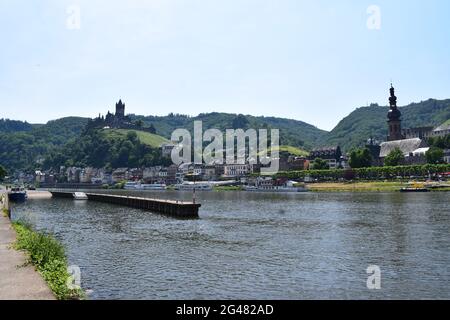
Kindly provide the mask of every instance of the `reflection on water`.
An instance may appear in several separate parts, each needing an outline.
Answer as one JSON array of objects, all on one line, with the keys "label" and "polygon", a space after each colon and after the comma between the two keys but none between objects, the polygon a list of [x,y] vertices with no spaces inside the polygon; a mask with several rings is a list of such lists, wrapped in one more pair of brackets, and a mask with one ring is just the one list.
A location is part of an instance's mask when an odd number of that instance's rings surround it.
[{"label": "reflection on water", "polygon": [[[234,192],[207,192],[196,194],[202,204],[199,220],[178,220],[144,211],[100,203],[75,201],[67,199],[30,200],[13,208],[14,219],[25,217],[39,229],[53,232],[66,246],[70,262],[81,267],[83,288],[93,290],[91,299],[117,298],[160,299],[274,299],[347,298],[362,299],[393,298],[450,298],[450,255],[449,250],[450,208],[449,193],[410,194],[390,193],[352,194],[316,194],[312,193],[290,194],[277,194]],[[368,290],[366,268],[372,264],[380,266],[382,273],[382,289],[377,291]],[[126,192],[132,194],[154,197],[189,200],[192,194],[176,192]]]}]

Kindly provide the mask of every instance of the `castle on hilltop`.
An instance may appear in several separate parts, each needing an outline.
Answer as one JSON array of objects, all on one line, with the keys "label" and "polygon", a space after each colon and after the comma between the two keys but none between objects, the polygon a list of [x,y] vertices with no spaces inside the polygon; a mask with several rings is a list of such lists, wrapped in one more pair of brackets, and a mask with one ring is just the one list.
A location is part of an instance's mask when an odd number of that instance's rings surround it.
[{"label": "castle on hilltop", "polygon": [[109,110],[106,116],[100,114],[96,119],[90,120],[88,124],[88,128],[118,129],[130,129],[144,131],[152,133],[155,133],[155,129],[152,124],[150,127],[144,127],[142,121],[137,121],[133,123],[129,116],[125,116],[125,102],[124,104],[121,99],[115,104],[115,114],[112,114]]}]

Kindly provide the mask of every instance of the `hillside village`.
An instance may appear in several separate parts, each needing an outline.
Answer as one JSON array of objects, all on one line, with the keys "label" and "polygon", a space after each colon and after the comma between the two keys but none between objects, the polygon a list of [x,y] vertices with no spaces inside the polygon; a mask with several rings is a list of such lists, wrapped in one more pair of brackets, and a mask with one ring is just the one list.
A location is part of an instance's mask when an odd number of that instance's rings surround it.
[{"label": "hillside village", "polygon": [[[34,174],[19,172],[14,181],[48,187],[58,185],[94,187],[119,185],[127,181],[136,181],[148,184],[160,184],[173,185],[182,183],[186,181],[207,181],[230,180],[240,181],[251,176],[257,176],[260,172],[261,164],[216,164],[184,163],[180,165],[157,165],[149,167],[135,168],[122,167],[118,168],[70,167],[61,166],[58,170],[37,170]],[[380,143],[371,137],[367,137],[367,142],[364,149],[370,154],[370,166],[379,167],[385,165],[385,159],[392,153],[399,150],[402,154],[400,162],[396,165],[421,165],[427,163],[427,153],[430,149],[429,141],[436,138],[444,138],[450,135],[450,121],[436,127],[402,128],[401,112],[397,106],[397,98],[395,94],[395,90],[391,85],[389,98],[390,108],[387,115],[387,133],[386,142]],[[287,148],[280,147],[279,171],[284,172],[309,170],[314,169],[343,169],[348,170],[359,167],[352,164],[352,153],[343,153],[339,145],[313,148],[308,154],[294,154]],[[125,104],[120,100],[116,104],[115,114],[108,112],[106,117],[100,116],[87,122],[86,130],[132,130],[145,133],[155,134],[154,126],[144,127],[142,121],[132,122],[130,117],[125,115]],[[168,141],[158,145],[162,158],[169,160],[174,145]],[[450,163],[450,149],[446,147],[443,151],[441,162]]]}]

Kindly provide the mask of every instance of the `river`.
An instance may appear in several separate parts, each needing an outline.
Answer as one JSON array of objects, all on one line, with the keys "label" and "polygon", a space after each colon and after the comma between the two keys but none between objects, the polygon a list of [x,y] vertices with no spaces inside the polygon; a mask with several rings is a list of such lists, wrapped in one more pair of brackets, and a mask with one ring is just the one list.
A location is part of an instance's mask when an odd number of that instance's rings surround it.
[{"label": "river", "polygon": [[[53,233],[65,246],[70,264],[80,266],[82,287],[90,290],[89,299],[383,299],[414,299],[450,298],[450,193],[403,194],[399,193],[294,193],[279,194],[235,192],[198,192],[196,200],[202,203],[199,220],[179,220],[145,211],[100,203],[62,199],[36,199],[12,206],[13,219],[25,219],[39,230]],[[366,270],[369,265],[378,265],[381,270],[381,290],[369,290],[366,285],[367,275]],[[175,199],[189,199],[193,195],[188,192],[115,192]]]}]

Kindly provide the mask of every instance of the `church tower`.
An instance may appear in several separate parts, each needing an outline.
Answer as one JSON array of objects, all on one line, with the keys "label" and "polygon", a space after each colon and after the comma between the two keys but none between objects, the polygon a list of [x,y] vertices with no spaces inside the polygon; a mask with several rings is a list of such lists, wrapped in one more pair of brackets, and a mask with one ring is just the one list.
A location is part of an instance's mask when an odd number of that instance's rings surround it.
[{"label": "church tower", "polygon": [[389,134],[387,138],[388,141],[394,141],[403,139],[401,127],[401,113],[397,106],[397,98],[395,95],[395,90],[391,83],[389,103],[390,103],[390,109],[388,113],[388,128]]},{"label": "church tower", "polygon": [[116,112],[115,114],[116,118],[120,118],[121,119],[125,117],[125,104],[122,103],[121,98],[117,104],[116,102]]}]

